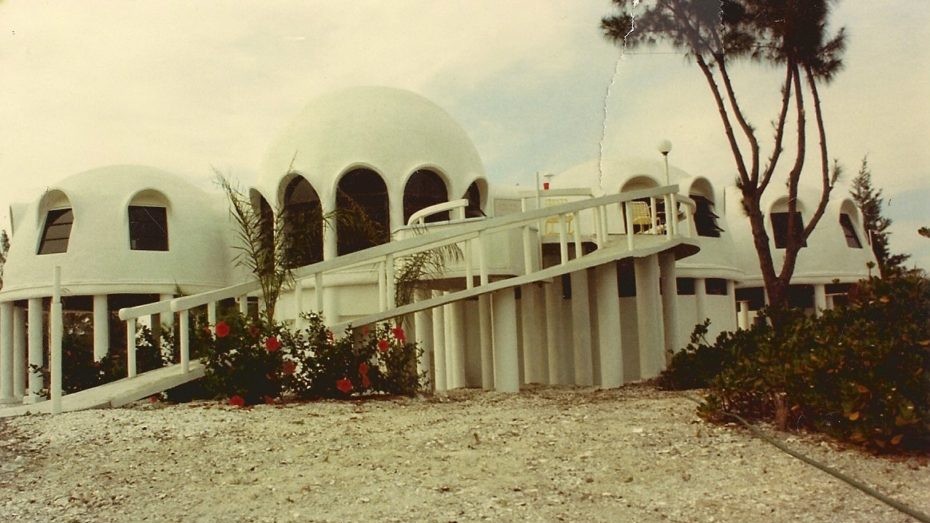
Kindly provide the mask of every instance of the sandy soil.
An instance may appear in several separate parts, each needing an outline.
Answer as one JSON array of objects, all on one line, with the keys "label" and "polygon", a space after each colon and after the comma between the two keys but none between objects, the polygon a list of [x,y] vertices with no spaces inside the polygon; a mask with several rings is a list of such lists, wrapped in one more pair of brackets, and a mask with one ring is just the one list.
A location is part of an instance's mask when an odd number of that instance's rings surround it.
[{"label": "sandy soil", "polygon": [[[423,398],[277,405],[240,409],[208,402],[179,405],[140,403],[130,408],[0,420],[0,521],[620,521],[710,522],[715,521],[903,522],[911,519],[734,427],[708,425],[695,416],[694,403],[641,385],[614,390],[533,389],[514,396],[470,390]],[[930,469],[924,460],[875,458],[807,435],[778,434],[779,439],[925,512],[930,512]]]}]

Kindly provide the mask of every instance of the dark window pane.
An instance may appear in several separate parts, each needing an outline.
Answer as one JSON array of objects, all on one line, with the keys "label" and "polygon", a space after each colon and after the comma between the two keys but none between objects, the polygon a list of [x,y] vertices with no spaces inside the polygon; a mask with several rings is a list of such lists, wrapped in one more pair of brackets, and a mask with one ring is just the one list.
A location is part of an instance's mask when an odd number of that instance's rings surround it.
[{"label": "dark window pane", "polygon": [[750,310],[758,310],[764,307],[765,301],[764,289],[761,287],[750,287],[744,288],[736,289],[736,301],[748,301]]},{"label": "dark window pane", "polygon": [[788,291],[788,302],[790,307],[803,309],[806,308],[814,308],[814,289],[812,285],[790,285]]},{"label": "dark window pane", "polygon": [[[445,184],[438,174],[428,170],[419,170],[412,175],[405,186],[404,195],[404,226],[414,213],[427,207],[448,201]],[[449,211],[428,216],[425,221],[429,223],[449,220]]]},{"label": "dark window pane", "polygon": [[166,209],[162,207],[138,206],[129,206],[129,215],[130,249],[135,250],[168,251],[168,234]]},{"label": "dark window pane", "polygon": [[73,222],[73,213],[71,209],[56,209],[48,212],[44,229],[38,252],[38,254],[45,254],[62,253],[67,251],[68,243]]},{"label": "dark window pane", "polygon": [[[774,212],[770,215],[772,224],[775,247],[781,249],[786,248],[788,235],[788,224],[789,212]],[[804,226],[802,217],[800,212],[794,212],[794,228],[796,237],[800,237],[803,233]],[[803,241],[801,247],[807,247],[806,241]]]},{"label": "dark window pane", "polygon": [[846,241],[848,247],[855,248],[862,248],[862,244],[857,235],[849,214],[842,213],[840,217],[839,221],[844,233]]},{"label": "dark window pane", "polygon": [[678,295],[695,295],[695,278],[676,278],[677,292]]},{"label": "dark window pane", "polygon": [[691,198],[695,201],[696,207],[694,215],[695,226],[699,236],[714,237],[719,237],[722,230],[717,224],[717,220],[718,216],[714,213],[712,202],[703,196],[691,195]]},{"label": "dark window pane", "polygon": [[340,256],[385,243],[390,241],[389,205],[386,185],[379,174],[367,169],[357,169],[346,174],[339,182],[336,200],[338,213],[337,242],[337,251]]},{"label": "dark window pane", "polygon": [[620,297],[636,297],[635,267],[631,260],[626,260],[621,260],[617,265],[618,287],[618,292]]},{"label": "dark window pane", "polygon": [[709,278],[705,280],[706,295],[727,295],[727,282],[725,279],[715,278]]},{"label": "dark window pane", "polygon": [[[319,197],[314,189],[307,180],[302,177],[298,177],[290,182],[285,192],[284,223],[286,265],[291,268],[298,267],[322,261],[323,257],[323,217]],[[273,229],[273,215],[270,206],[262,208],[263,218],[266,227]]]},{"label": "dark window pane", "polygon": [[481,209],[481,204],[480,191],[477,182],[473,182],[469,187],[464,196],[468,201],[468,205],[465,212],[466,218],[480,217],[485,216],[484,212]]}]

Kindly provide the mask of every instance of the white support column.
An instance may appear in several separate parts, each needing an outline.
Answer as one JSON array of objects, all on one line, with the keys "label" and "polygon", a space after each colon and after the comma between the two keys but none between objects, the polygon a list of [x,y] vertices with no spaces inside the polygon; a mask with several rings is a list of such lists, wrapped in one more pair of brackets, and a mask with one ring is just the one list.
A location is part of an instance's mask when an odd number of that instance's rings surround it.
[{"label": "white support column", "polygon": [[750,324],[749,315],[749,301],[738,301],[738,328],[742,330],[748,329]]},{"label": "white support column", "polygon": [[[433,359],[435,380],[434,387],[437,392],[447,390],[446,349],[444,307],[439,305],[432,310]],[[435,297],[441,295],[441,291],[436,291]]]},{"label": "white support column", "polygon": [[[417,373],[421,375],[425,373],[431,385],[435,383],[435,379],[431,374],[433,350],[432,317],[432,313],[431,309],[414,312],[415,335],[415,339],[420,345],[422,352],[417,361]],[[429,291],[422,289],[415,290],[415,297],[416,301],[422,301],[429,298]]]},{"label": "white support column", "polygon": [[13,378],[14,374],[13,369],[14,360],[13,353],[13,302],[2,302],[0,305],[0,404],[14,403],[15,399],[13,393]]},{"label": "white support column", "polygon": [[707,306],[706,283],[705,278],[694,278],[695,294],[696,311],[695,318],[695,324],[703,323],[707,317]]},{"label": "white support column", "polygon": [[548,369],[548,383],[552,385],[566,385],[572,382],[571,366],[563,363],[563,354],[567,351],[562,342],[562,335],[567,326],[570,330],[570,316],[566,317],[562,312],[563,304],[561,289],[561,278],[557,277],[549,284],[545,285],[546,340]]},{"label": "white support column", "polygon": [[22,308],[13,306],[13,395],[16,400],[21,402],[25,394],[26,382],[26,329],[25,312]]},{"label": "white support column", "polygon": [[131,378],[135,377],[137,372],[136,357],[136,332],[137,322],[136,318],[131,318],[126,321],[127,355],[127,376]]},{"label": "white support column", "polygon": [[108,354],[109,348],[109,319],[107,295],[93,295],[93,351],[94,361],[100,361]]},{"label": "white support column", "polygon": [[[248,295],[243,295],[239,297],[238,296],[237,300],[239,312],[242,316],[248,316]],[[173,314],[171,317],[173,322]]]},{"label": "white support column", "polygon": [[661,295],[664,333],[666,365],[668,364],[672,353],[681,348],[681,342],[678,338],[677,287],[677,274],[675,260],[675,254],[671,252],[664,252],[659,255]]},{"label": "white support column", "polygon": [[514,393],[519,392],[518,342],[517,329],[517,311],[515,295],[513,288],[507,288],[492,293],[492,301],[494,353],[494,374],[496,391]]},{"label": "white support column", "polygon": [[[323,226],[322,236],[323,240],[323,261],[334,259],[338,256],[337,232],[337,226],[334,219],[328,226]],[[336,210],[335,201],[335,194],[327,200],[321,200],[322,212],[324,216],[330,215]]]},{"label": "white support column", "polygon": [[619,301],[617,272],[615,263],[611,262],[595,268],[597,314],[599,343],[600,373],[600,388],[614,388],[623,385],[623,366],[621,346],[620,303]]},{"label": "white support column", "polygon": [[548,384],[548,375],[547,352],[545,338],[545,331],[543,327],[544,315],[544,310],[541,304],[540,291],[534,283],[521,286],[520,310],[523,347],[523,360],[524,382],[530,383]]},{"label": "white support column", "polygon": [[63,313],[61,299],[61,271],[60,266],[55,266],[53,272],[53,293],[51,302],[49,322],[50,330],[50,390],[51,414],[59,414],[62,410],[62,383],[63,379],[62,372],[62,348],[63,326]]},{"label": "white support column", "polygon": [[[31,368],[41,369],[44,365],[43,331],[44,327],[43,302],[42,298],[31,298],[28,303],[28,363]],[[29,372],[29,395],[25,402],[34,403],[42,400],[39,392],[45,387],[43,373],[39,370]]]},{"label": "white support column", "polygon": [[465,315],[464,302],[457,301],[449,304],[447,321],[449,325],[449,336],[446,341],[449,349],[448,355],[452,357],[447,360],[448,388],[460,388],[466,386],[465,358],[466,335],[465,330]]},{"label": "white support column", "polygon": [[[159,321],[169,329],[173,329],[174,323],[174,314],[170,312],[167,313],[159,314]],[[159,300],[162,301],[175,299],[173,294],[161,294]]]},{"label": "white support column", "polygon": [[592,340],[590,324],[591,319],[590,302],[588,287],[588,276],[586,270],[579,270],[570,274],[571,285],[572,333],[574,384],[578,386],[590,386],[594,384],[592,353]]},{"label": "white support column", "polygon": [[482,389],[491,391],[494,387],[494,367],[493,344],[493,338],[491,302],[491,296],[488,294],[483,294],[479,296],[478,307],[480,339],[481,355],[481,375]]},{"label": "white support column", "polygon": [[827,310],[827,301],[824,284],[815,284],[814,287],[814,308],[815,316],[818,317],[822,316],[823,310]]},{"label": "white support column", "polygon": [[657,376],[664,367],[664,358],[662,352],[664,348],[663,334],[664,330],[661,302],[659,295],[659,269],[658,258],[656,254],[634,259],[636,292],[638,345],[639,343],[640,379],[647,379]]},{"label": "white support column", "polygon": [[207,304],[207,321],[211,326],[216,324],[217,320],[217,306],[216,302],[211,302]]},{"label": "white support column", "polygon": [[179,326],[180,348],[180,361],[182,373],[189,373],[190,349],[189,314],[189,310],[186,309],[179,312]]}]

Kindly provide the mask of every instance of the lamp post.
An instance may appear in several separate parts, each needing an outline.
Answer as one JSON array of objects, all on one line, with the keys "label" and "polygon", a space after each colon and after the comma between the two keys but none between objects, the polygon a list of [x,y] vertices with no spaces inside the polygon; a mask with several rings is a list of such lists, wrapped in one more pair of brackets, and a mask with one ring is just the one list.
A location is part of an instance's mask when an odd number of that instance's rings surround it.
[{"label": "lamp post", "polygon": [[672,148],[672,143],[667,139],[663,139],[658,145],[658,151],[663,155],[664,159],[666,185],[670,184],[669,172],[668,161],[668,155]]}]

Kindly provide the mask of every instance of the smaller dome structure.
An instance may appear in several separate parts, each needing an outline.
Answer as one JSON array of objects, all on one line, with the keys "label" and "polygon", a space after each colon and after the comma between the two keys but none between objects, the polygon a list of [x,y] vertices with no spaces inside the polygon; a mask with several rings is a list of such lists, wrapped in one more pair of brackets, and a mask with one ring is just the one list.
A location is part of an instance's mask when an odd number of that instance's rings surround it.
[{"label": "smaller dome structure", "polygon": [[229,224],[221,197],[209,195],[178,176],[149,167],[122,165],[100,168],[72,175],[46,190],[43,195],[19,212],[12,245],[5,268],[7,284],[0,294],[11,300],[45,294],[35,290],[50,287],[54,266],[61,266],[63,283],[70,295],[138,293],[169,294],[178,292],[192,293],[226,285],[229,264]]}]

